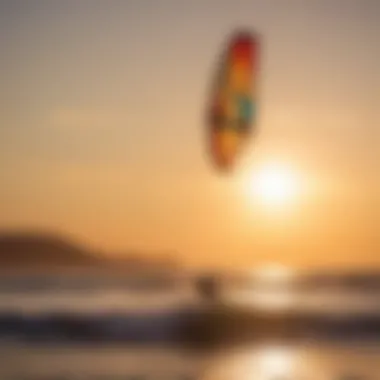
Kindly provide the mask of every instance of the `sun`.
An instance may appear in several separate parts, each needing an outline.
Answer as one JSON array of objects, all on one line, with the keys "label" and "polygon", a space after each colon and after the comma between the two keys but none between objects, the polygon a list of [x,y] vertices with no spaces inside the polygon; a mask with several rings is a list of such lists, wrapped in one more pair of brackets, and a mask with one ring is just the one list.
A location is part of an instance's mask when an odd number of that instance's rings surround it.
[{"label": "sun", "polygon": [[290,167],[283,164],[267,164],[252,172],[248,181],[248,192],[250,197],[255,201],[257,201],[263,204],[273,206],[286,205],[292,202],[295,198],[299,189],[299,181],[294,170]]}]

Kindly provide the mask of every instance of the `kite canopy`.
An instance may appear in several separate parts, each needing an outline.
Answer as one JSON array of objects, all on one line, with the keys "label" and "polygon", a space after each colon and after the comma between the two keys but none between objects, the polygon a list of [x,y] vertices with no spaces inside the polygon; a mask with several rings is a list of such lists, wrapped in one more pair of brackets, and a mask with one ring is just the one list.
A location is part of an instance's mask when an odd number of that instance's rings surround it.
[{"label": "kite canopy", "polygon": [[256,83],[258,67],[259,43],[258,37],[252,33],[245,31],[240,31],[232,36],[222,56],[216,75],[216,79],[213,84],[209,103],[207,123],[208,141],[211,157],[217,168],[221,171],[228,171],[233,169],[244,146],[255,128],[256,106]]}]

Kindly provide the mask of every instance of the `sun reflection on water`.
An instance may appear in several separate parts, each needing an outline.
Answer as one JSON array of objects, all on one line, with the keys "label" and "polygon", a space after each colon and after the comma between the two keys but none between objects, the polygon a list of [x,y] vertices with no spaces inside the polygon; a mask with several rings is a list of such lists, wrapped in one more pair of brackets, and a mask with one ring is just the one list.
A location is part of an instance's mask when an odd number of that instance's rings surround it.
[{"label": "sun reflection on water", "polygon": [[225,352],[223,357],[219,357],[202,378],[204,380],[232,380],[236,379],[243,380],[286,380],[301,379],[305,378],[313,380],[326,380],[334,373],[329,370],[324,362],[316,359],[315,355],[309,353],[307,349],[302,349],[284,345],[268,344],[268,345],[249,347],[231,352]]}]

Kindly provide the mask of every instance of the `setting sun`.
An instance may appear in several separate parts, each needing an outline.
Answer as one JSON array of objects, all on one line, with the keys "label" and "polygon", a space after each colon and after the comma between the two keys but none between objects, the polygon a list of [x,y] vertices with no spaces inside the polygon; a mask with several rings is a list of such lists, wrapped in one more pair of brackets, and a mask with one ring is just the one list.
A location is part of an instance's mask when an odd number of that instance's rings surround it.
[{"label": "setting sun", "polygon": [[248,190],[250,196],[255,198],[261,203],[269,205],[279,205],[286,204],[292,201],[299,189],[299,182],[294,172],[291,168],[281,165],[272,164],[265,166],[254,172],[249,180]]}]

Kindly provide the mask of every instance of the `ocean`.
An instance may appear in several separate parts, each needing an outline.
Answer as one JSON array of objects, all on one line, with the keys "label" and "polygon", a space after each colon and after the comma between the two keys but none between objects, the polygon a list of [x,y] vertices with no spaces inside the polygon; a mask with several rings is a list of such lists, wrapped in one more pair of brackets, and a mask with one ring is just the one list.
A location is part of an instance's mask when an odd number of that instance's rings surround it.
[{"label": "ocean", "polygon": [[[354,289],[343,286],[333,289],[306,290],[302,288],[280,289],[269,294],[248,285],[243,289],[225,288],[223,298],[228,307],[225,315],[235,314],[233,318],[227,317],[215,335],[216,345],[203,338],[218,322],[209,317],[209,312],[215,307],[202,300],[189,280],[172,285],[159,286],[148,279],[132,280],[124,277],[71,275],[50,276],[3,276],[0,280],[0,379],[52,380],[57,379],[116,379],[200,379],[299,380],[357,379],[380,380],[380,289]],[[275,336],[274,327],[291,323],[283,315],[284,310],[307,310],[307,321],[302,324],[301,333]],[[235,339],[224,339],[232,330]],[[202,323],[207,317],[209,323],[206,328]],[[262,311],[267,307],[268,316]],[[280,317],[273,319],[277,312]],[[260,334],[250,334],[259,330]]]}]

